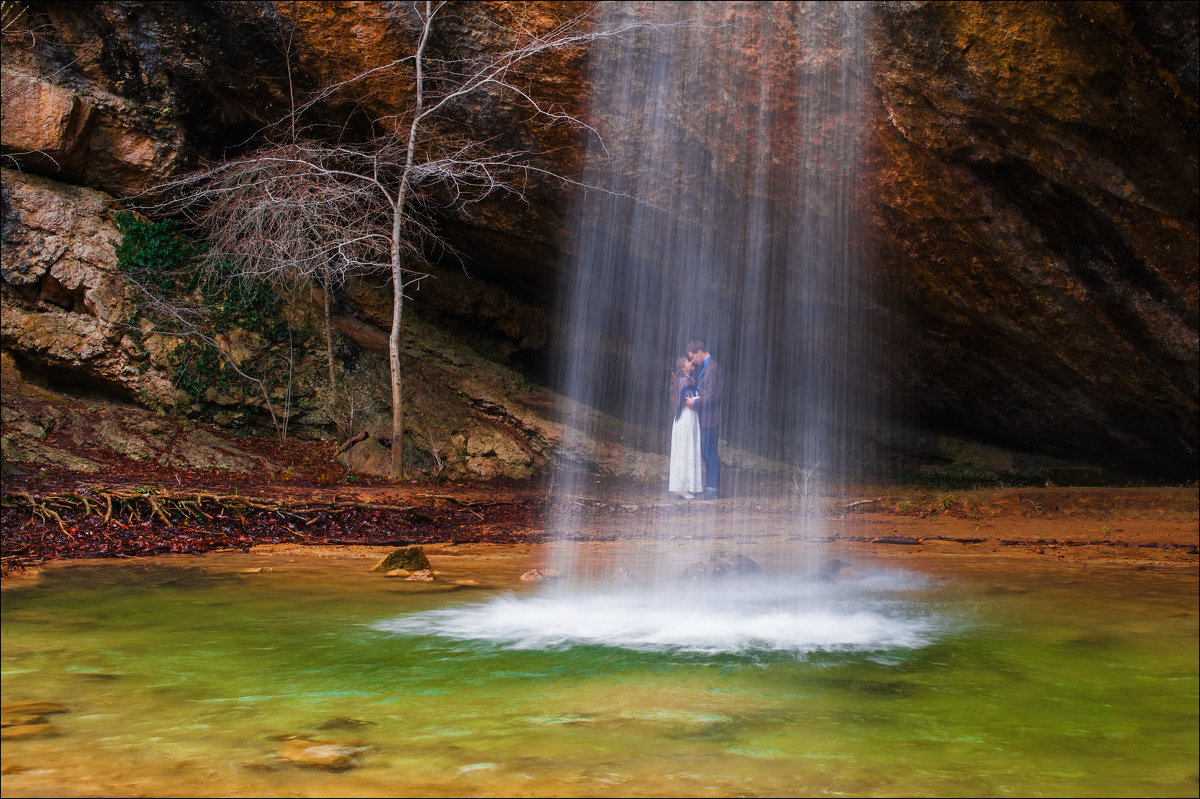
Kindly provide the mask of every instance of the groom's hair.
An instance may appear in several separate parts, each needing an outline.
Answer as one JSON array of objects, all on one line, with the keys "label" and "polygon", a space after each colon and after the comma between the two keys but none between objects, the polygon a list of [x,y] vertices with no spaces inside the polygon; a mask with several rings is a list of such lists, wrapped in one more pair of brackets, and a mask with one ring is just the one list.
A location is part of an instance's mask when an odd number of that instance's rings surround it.
[{"label": "groom's hair", "polygon": [[689,354],[700,351],[705,351],[705,346],[703,341],[698,339],[692,339],[687,346],[687,351]]}]

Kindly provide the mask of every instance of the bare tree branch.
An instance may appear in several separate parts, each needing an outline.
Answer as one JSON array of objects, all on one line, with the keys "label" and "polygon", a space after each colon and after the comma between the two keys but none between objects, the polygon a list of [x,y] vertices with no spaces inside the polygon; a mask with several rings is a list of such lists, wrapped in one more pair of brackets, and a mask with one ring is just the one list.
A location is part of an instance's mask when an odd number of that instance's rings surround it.
[{"label": "bare tree branch", "polygon": [[286,428],[282,426],[276,413],[265,381],[243,370],[228,346],[207,332],[202,323],[204,319],[203,311],[167,299],[154,292],[131,276],[128,280],[142,293],[146,309],[159,318],[169,320],[174,324],[171,328],[153,329],[149,332],[154,334],[195,339],[219,353],[230,368],[240,377],[257,388],[281,441],[286,438]]},{"label": "bare tree branch", "polygon": [[[598,30],[592,7],[543,31],[523,20],[523,3],[508,6],[514,17],[510,26],[489,20],[495,37],[512,43],[466,59],[448,60],[427,53],[436,25],[452,3],[423,0],[388,7],[407,9],[418,28],[413,52],[326,86],[292,108],[274,131],[285,143],[267,143],[247,155],[215,163],[158,188],[157,211],[182,215],[204,231],[210,248],[209,263],[232,262],[234,278],[262,277],[277,285],[321,285],[327,304],[331,290],[355,274],[390,271],[393,299],[389,352],[392,404],[392,475],[403,478],[404,423],[400,339],[404,302],[426,277],[424,255],[431,246],[451,250],[431,226],[425,208],[463,210],[499,192],[524,200],[532,179],[552,179],[575,187],[583,184],[538,163],[540,153],[500,148],[495,139],[466,137],[455,143],[448,134],[468,100],[480,94],[503,95],[528,108],[532,123],[548,126],[564,125],[600,138],[598,132],[578,116],[541,100],[531,88],[519,84],[522,66],[551,52],[579,50],[600,39],[626,35],[649,24],[638,21]],[[412,105],[391,114],[376,115],[371,136],[358,144],[324,140],[297,124],[306,114],[335,97],[357,101],[353,94],[373,79],[402,71],[413,76]]]}]

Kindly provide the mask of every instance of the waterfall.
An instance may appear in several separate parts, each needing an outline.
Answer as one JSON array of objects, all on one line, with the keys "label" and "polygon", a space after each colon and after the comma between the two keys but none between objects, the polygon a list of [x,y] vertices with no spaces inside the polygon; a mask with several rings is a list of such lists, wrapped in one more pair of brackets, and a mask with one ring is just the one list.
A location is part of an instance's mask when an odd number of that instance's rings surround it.
[{"label": "waterfall", "polygon": [[[604,26],[642,19],[637,38],[603,38],[590,55],[591,115],[599,135],[590,146],[560,296],[564,329],[555,374],[556,387],[565,397],[563,463],[554,480],[554,529],[568,543],[585,530],[598,537],[658,544],[656,556],[636,554],[584,569],[571,544],[561,545],[554,569],[584,581],[633,575],[660,583],[678,574],[681,566],[721,550],[753,551],[749,519],[755,496],[786,507],[790,536],[815,541],[826,535],[824,517],[845,483],[859,475],[878,416],[872,366],[880,353],[871,321],[871,289],[860,225],[859,173],[865,144],[869,3],[657,3],[603,3]],[[600,461],[615,456],[628,471],[657,479],[666,498],[666,463],[672,414],[666,382],[673,362],[691,339],[702,339],[724,371],[724,400],[720,431],[722,500],[716,503],[664,501],[629,525],[592,515],[584,498],[597,481]]]},{"label": "waterfall", "polygon": [[[568,247],[559,317],[564,323],[554,384],[564,397],[562,463],[552,480],[552,576],[535,591],[416,614],[388,623],[389,631],[487,642],[520,649],[596,647],[711,654],[877,651],[923,646],[944,623],[905,597],[925,587],[910,575],[827,559],[823,554],[844,486],[862,478],[878,420],[875,379],[880,347],[860,217],[859,173],[866,143],[867,3],[654,3],[601,3],[606,25],[621,25],[642,14],[637,40],[603,38],[589,61],[596,139],[590,147]],[[668,496],[666,456],[674,408],[668,396],[668,371],[691,339],[699,338],[724,368],[721,499],[706,502]],[[619,476],[650,478],[621,488]]]}]

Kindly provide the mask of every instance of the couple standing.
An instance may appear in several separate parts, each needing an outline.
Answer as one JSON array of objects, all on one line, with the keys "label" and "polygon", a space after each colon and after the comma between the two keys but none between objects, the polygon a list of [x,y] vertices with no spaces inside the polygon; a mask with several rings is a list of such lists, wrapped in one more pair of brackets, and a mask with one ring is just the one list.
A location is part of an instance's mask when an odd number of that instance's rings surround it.
[{"label": "couple standing", "polygon": [[668,491],[688,498],[716,499],[719,491],[720,465],[718,450],[718,435],[721,413],[722,373],[719,365],[706,349],[703,341],[695,339],[688,343],[687,358],[678,358],[671,380],[671,407],[676,410],[672,431]]}]

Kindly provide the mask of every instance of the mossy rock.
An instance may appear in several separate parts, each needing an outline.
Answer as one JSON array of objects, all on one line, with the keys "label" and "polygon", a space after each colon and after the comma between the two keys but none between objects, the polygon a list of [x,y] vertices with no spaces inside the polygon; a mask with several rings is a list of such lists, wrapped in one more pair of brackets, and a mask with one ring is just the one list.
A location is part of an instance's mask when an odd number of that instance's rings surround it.
[{"label": "mossy rock", "polygon": [[418,546],[411,546],[400,549],[396,549],[386,556],[373,567],[372,571],[385,573],[397,569],[402,569],[412,572],[424,570],[431,570],[431,565],[422,548]]}]

